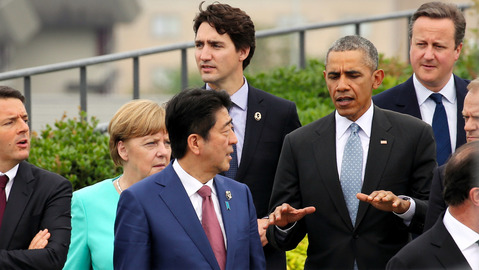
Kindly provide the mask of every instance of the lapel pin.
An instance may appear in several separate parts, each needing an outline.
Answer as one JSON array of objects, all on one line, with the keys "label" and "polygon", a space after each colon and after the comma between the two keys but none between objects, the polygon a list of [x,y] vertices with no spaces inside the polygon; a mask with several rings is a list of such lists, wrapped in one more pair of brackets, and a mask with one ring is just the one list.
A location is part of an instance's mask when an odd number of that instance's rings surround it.
[{"label": "lapel pin", "polygon": [[381,140],[380,141],[381,146],[382,145],[386,145],[387,144],[387,140],[383,140],[385,139]]},{"label": "lapel pin", "polygon": [[260,112],[256,112],[254,115],[254,119],[257,121],[260,121],[262,116],[261,117],[261,113]]},{"label": "lapel pin", "polygon": [[231,210],[230,207],[230,206],[228,201],[225,201],[226,208],[227,210]]},{"label": "lapel pin", "polygon": [[231,200],[232,198],[232,196],[231,191],[227,190],[229,191],[226,191],[225,195],[226,195],[227,200]]}]

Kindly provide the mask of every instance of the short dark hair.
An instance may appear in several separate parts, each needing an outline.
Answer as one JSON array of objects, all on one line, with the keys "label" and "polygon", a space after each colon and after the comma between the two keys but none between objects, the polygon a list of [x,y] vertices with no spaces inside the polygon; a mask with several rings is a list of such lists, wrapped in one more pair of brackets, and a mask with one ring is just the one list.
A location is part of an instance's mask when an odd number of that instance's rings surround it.
[{"label": "short dark hair", "polygon": [[192,134],[198,134],[206,140],[209,140],[209,131],[216,123],[216,112],[223,108],[229,109],[231,105],[230,96],[224,91],[207,90],[198,88],[184,90],[173,97],[166,105],[166,127],[168,131],[172,150],[172,157],[180,159],[186,154],[187,146],[187,138]]},{"label": "short dark hair", "polygon": [[243,62],[243,70],[248,66],[253,56],[256,47],[255,40],[255,28],[250,16],[240,9],[232,7],[227,4],[223,4],[216,2],[210,5],[204,11],[202,8],[204,1],[199,4],[199,12],[193,21],[194,21],[193,29],[196,36],[199,27],[204,22],[206,22],[213,27],[214,27],[219,34],[228,34],[235,46],[236,50],[250,48],[249,54]]},{"label": "short dark hair", "polygon": [[345,36],[335,41],[328,50],[326,56],[325,61],[325,65],[327,65],[330,52],[335,51],[333,52],[353,51],[358,50],[364,52],[364,60],[367,66],[369,66],[373,71],[377,70],[378,66],[378,59],[379,59],[377,50],[373,43],[367,39],[363,37],[356,35],[348,35],[350,36]]},{"label": "short dark hair", "polygon": [[456,5],[451,3],[433,2],[422,4],[419,8],[412,16],[409,25],[409,40],[413,39],[412,38],[412,31],[415,21],[420,17],[426,17],[434,19],[449,19],[453,21],[455,29],[455,48],[460,45],[463,41],[465,34],[466,25],[466,21],[464,16],[461,10]]},{"label": "short dark hair", "polygon": [[474,141],[465,144],[456,150],[448,162],[445,169],[444,190],[444,199],[447,204],[451,206],[456,206],[461,204],[468,198],[470,190],[475,187],[479,187],[479,141]]},{"label": "short dark hair", "polygon": [[15,98],[21,100],[23,104],[25,102],[25,98],[21,92],[8,86],[0,86],[0,98],[4,99],[11,98]]}]

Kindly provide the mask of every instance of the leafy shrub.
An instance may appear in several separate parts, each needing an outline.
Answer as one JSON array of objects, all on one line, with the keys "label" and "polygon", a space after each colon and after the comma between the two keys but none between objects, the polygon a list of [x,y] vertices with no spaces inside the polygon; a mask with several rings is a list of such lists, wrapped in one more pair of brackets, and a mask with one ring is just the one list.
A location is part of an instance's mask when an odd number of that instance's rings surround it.
[{"label": "leafy shrub", "polygon": [[69,180],[72,184],[74,190],[90,185],[107,178],[110,178],[121,173],[121,168],[116,168],[111,160],[108,148],[108,143],[109,137],[96,130],[95,129],[99,121],[94,117],[87,121],[86,112],[79,112],[79,118],[67,119],[65,113],[61,120],[55,122],[54,128],[49,125],[39,134],[32,134],[31,147],[29,162],[44,169],[60,174]]}]

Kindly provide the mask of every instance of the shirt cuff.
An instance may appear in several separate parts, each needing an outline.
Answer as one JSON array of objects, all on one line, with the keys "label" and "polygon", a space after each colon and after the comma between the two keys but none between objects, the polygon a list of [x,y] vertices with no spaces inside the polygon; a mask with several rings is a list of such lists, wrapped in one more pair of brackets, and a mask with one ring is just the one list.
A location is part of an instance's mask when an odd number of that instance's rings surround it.
[{"label": "shirt cuff", "polygon": [[393,212],[396,215],[402,219],[405,225],[409,226],[412,220],[416,210],[416,204],[413,198],[403,195],[399,195],[398,197],[402,199],[410,201],[410,205],[409,209],[405,212],[401,214],[400,214]]}]

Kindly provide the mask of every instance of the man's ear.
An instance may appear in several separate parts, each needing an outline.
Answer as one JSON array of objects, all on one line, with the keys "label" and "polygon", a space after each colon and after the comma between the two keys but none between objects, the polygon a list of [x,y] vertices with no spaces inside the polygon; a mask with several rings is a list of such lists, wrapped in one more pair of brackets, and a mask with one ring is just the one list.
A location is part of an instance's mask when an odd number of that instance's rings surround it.
[{"label": "man's ear", "polygon": [[250,47],[246,47],[248,48],[240,48],[239,51],[239,59],[240,61],[244,61],[248,56],[250,51]]},{"label": "man's ear", "polygon": [[198,156],[201,152],[203,142],[203,138],[200,135],[196,134],[192,134],[188,137],[187,141],[189,150],[194,154]]},{"label": "man's ear", "polygon": [[475,206],[479,207],[479,187],[473,187],[469,192],[469,197],[472,202]]}]

